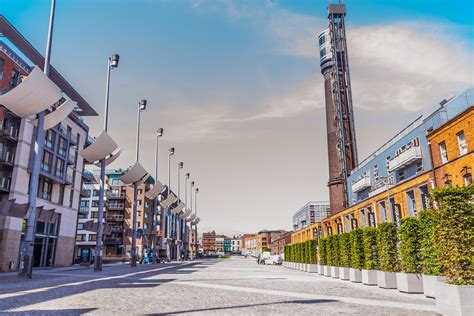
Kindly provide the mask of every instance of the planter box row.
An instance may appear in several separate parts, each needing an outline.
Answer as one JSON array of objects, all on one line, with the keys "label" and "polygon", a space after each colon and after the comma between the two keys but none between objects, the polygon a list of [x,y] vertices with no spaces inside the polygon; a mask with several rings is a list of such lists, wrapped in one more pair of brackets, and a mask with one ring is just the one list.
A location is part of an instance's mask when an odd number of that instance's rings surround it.
[{"label": "planter box row", "polygon": [[409,273],[403,273],[387,272],[375,270],[361,270],[350,268],[327,266],[322,266],[318,264],[309,264],[289,262],[284,262],[283,266],[292,269],[314,273],[325,276],[372,286],[389,289],[397,289],[401,292],[408,293],[421,293],[430,298],[436,298],[437,309],[440,314],[447,315],[474,315],[474,302],[472,299],[474,296],[474,286],[462,286],[452,285],[444,283],[445,278],[440,276],[421,275]]},{"label": "planter box row", "polygon": [[435,298],[435,284],[444,280],[443,277],[436,276],[420,275],[408,273],[403,273],[387,272],[375,270],[361,270],[350,268],[327,266],[322,266],[318,264],[310,264],[290,262],[284,262],[283,265],[288,268],[313,273],[317,273],[328,277],[337,278],[357,283],[389,289],[397,289],[401,292],[408,293],[423,293],[428,297]]}]

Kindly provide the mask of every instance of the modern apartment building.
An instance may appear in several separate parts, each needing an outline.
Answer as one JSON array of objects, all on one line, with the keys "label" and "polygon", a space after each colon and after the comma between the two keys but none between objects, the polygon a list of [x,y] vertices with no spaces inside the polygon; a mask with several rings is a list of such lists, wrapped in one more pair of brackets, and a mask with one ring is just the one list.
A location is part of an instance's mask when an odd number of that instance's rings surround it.
[{"label": "modern apartment building", "polygon": [[328,201],[310,201],[294,214],[293,219],[293,230],[296,231],[315,223],[321,221],[329,215],[330,206]]},{"label": "modern apartment building", "polygon": [[213,232],[206,232],[202,234],[202,238],[203,252],[204,255],[211,254],[215,254],[217,250],[216,245],[216,235],[215,231],[211,231]]},{"label": "modern apartment building", "polygon": [[474,99],[474,89],[471,88],[452,98],[440,102],[440,106],[430,115],[418,118],[371,155],[360,163],[348,178],[350,206],[339,213],[324,220],[292,233],[292,243],[301,242],[306,240],[343,232],[348,232],[359,227],[376,226],[382,222],[394,222],[398,224],[403,217],[417,216],[419,211],[426,208],[429,191],[435,188],[451,185],[467,185],[472,182],[473,150],[474,136],[472,132],[472,122]]},{"label": "modern apartment building", "polygon": [[[70,84],[52,67],[50,73],[50,78],[64,94],[64,98],[77,102],[77,108],[60,123],[46,131],[44,151],[42,159],[38,191],[37,206],[49,210],[54,210],[54,216],[47,218],[38,217],[35,239],[33,265],[37,267],[55,267],[71,265],[73,261],[81,186],[82,184],[83,160],[79,153],[84,147],[89,131],[81,116],[98,115]],[[36,136],[36,129],[30,120],[18,117],[1,105],[0,113],[0,201],[15,199],[17,203],[27,203],[29,180],[35,154],[34,143]],[[34,64],[42,64],[43,58],[33,46],[2,16],[0,16],[0,31],[9,42],[0,41],[0,94],[4,94],[19,85],[29,74]],[[0,271],[16,271],[19,263],[19,251],[25,228],[25,219],[0,215]],[[58,100],[58,104],[50,106],[57,106],[65,100]],[[16,52],[21,52],[22,58]]]},{"label": "modern apartment building", "polygon": [[82,258],[91,261],[93,256],[97,236],[96,232],[92,232],[84,229],[85,223],[92,220],[97,223],[98,213],[99,192],[100,186],[98,182],[98,178],[90,171],[84,170],[83,177],[83,185],[80,194],[80,202],[76,238],[76,250],[75,252],[76,258]]}]

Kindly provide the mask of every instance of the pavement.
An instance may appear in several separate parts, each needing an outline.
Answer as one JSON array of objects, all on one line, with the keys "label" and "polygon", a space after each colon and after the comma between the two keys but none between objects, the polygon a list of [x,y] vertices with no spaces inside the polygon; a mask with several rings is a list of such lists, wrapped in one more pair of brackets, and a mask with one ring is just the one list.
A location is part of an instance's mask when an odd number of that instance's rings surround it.
[{"label": "pavement", "polygon": [[91,269],[53,270],[34,271],[33,279],[22,279],[13,274],[0,277],[0,315],[79,315],[86,314],[109,315],[179,315],[183,314],[202,315],[402,315],[435,315],[435,301],[416,294],[406,294],[393,290],[382,289],[289,269],[281,266],[256,265],[256,259],[237,257],[226,259],[213,259],[180,263],[171,263],[155,265],[141,265],[134,268],[123,264],[104,267],[103,272],[95,272]]}]

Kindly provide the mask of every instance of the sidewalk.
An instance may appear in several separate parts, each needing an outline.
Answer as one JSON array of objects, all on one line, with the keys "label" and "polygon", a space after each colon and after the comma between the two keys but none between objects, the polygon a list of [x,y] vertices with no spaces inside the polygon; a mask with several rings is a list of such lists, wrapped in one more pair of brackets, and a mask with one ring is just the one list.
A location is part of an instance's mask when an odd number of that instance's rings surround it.
[{"label": "sidewalk", "polygon": [[[70,271],[74,271],[91,269],[94,265],[86,266],[82,266],[78,264],[75,264],[67,267],[45,268],[34,268],[33,271],[33,275],[35,272],[48,273],[63,272]],[[1,272],[0,274],[0,278],[4,277],[8,277],[17,275],[18,274],[17,270],[12,272]],[[111,263],[103,264],[103,268],[107,267],[118,266],[124,265],[124,263],[120,262],[118,263]]]}]

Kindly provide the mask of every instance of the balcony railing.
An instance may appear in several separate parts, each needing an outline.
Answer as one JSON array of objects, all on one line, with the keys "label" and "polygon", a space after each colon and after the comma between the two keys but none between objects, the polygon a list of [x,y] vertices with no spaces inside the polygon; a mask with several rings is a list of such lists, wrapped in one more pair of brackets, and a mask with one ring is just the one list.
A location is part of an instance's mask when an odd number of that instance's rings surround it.
[{"label": "balcony railing", "polygon": [[123,221],[124,218],[123,215],[107,215],[106,218],[107,221]]},{"label": "balcony railing", "polygon": [[90,209],[90,208],[89,206],[80,206],[79,211],[83,213],[88,213]]},{"label": "balcony railing", "polygon": [[352,190],[354,193],[359,192],[366,189],[371,187],[371,180],[370,175],[364,175],[364,176],[358,179],[354,182],[352,184]]},{"label": "balcony railing", "polygon": [[1,131],[1,136],[2,136],[10,140],[17,140],[18,138],[19,132],[19,128],[14,126],[10,126],[10,127],[5,128],[2,130]]},{"label": "balcony railing", "polygon": [[67,163],[70,164],[74,164],[75,162],[75,157],[76,157],[74,152],[69,152],[67,159]]},{"label": "balcony railing", "polygon": [[389,172],[390,172],[401,169],[410,164],[418,160],[422,159],[422,157],[421,148],[418,146],[414,146],[406,150],[397,156],[393,158],[389,161],[389,169],[388,167]]},{"label": "balcony railing", "polygon": [[122,243],[122,239],[120,238],[106,238],[105,240],[105,244],[120,244]]},{"label": "balcony railing", "polygon": [[123,227],[121,226],[113,226],[111,229],[112,232],[123,232]]},{"label": "balcony railing", "polygon": [[7,152],[0,153],[0,163],[8,165],[13,165],[14,163],[14,156],[12,152],[5,151]]},{"label": "balcony railing", "polygon": [[10,187],[11,179],[9,178],[4,177],[0,178],[0,190],[5,191],[9,191]]},{"label": "balcony railing", "polygon": [[108,203],[107,205],[107,209],[110,210],[120,210],[124,209],[125,205],[124,203]]},{"label": "balcony railing", "polygon": [[121,192],[108,191],[107,194],[107,198],[116,199],[123,199],[125,198],[124,194],[120,193]]}]

